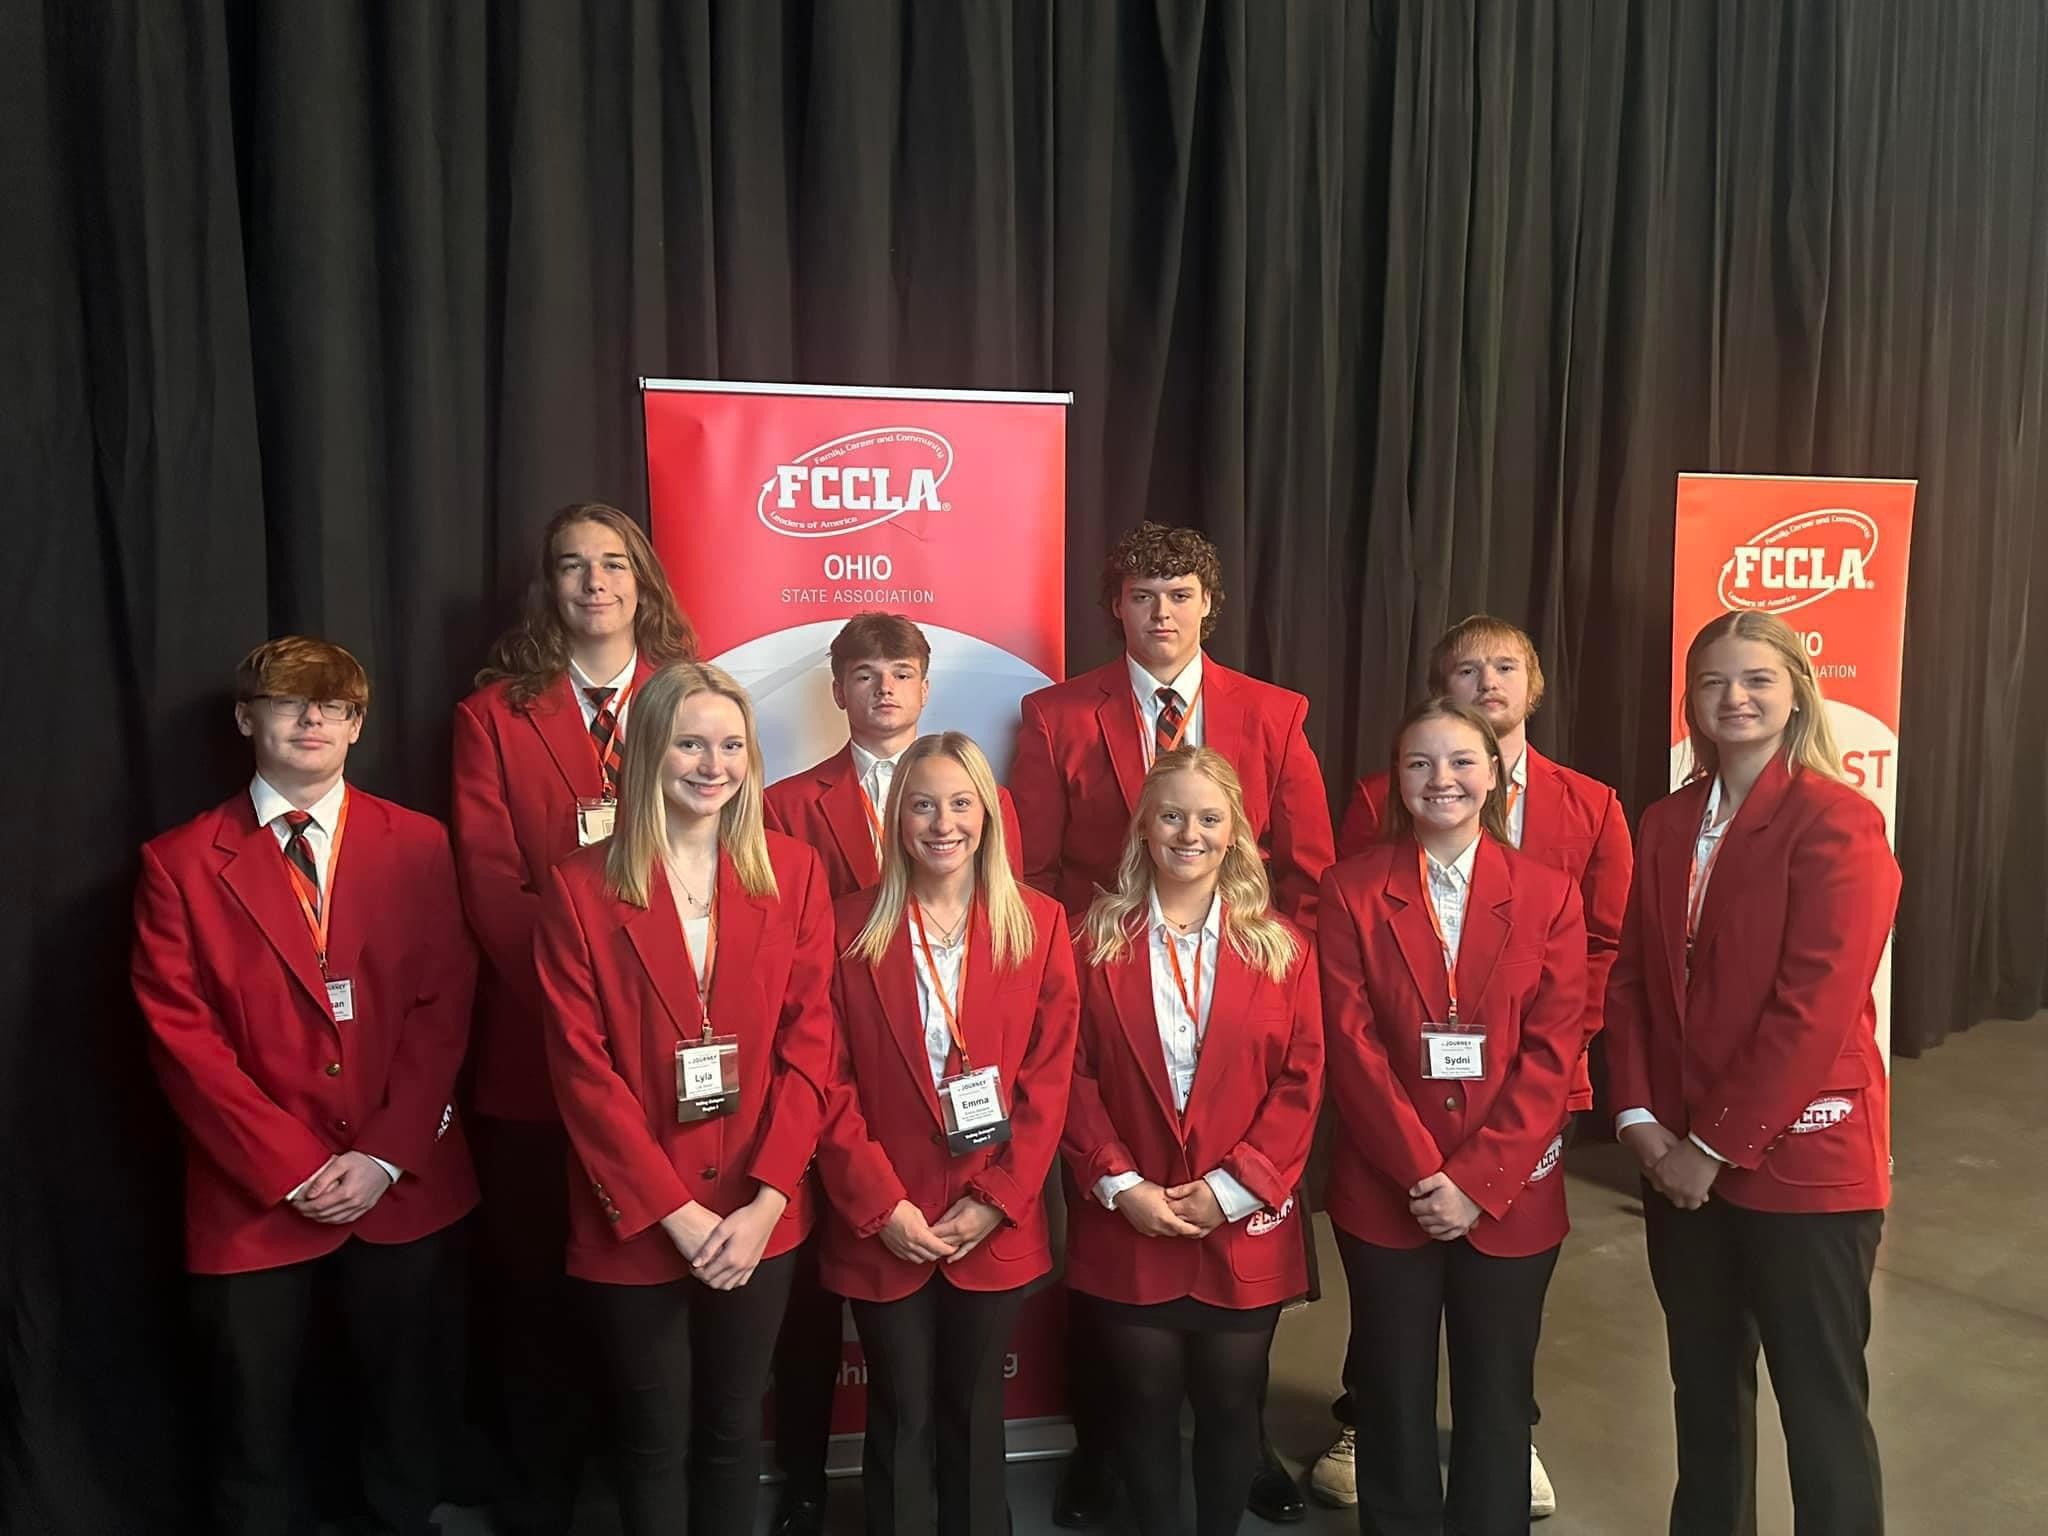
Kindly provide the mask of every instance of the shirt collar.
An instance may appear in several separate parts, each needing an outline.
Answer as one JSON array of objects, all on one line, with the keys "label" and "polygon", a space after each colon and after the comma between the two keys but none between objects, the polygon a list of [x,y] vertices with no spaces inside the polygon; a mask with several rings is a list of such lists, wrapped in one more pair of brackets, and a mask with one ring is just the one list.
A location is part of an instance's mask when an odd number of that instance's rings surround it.
[{"label": "shirt collar", "polygon": [[1526,790],[1528,783],[1528,770],[1529,750],[1525,744],[1524,750],[1509,772],[1510,782]]},{"label": "shirt collar", "polygon": [[1162,686],[1171,687],[1179,696],[1184,707],[1191,707],[1202,685],[1204,655],[1199,645],[1194,655],[1178,676],[1166,684],[1162,684],[1127,652],[1125,657],[1132,688],[1141,702],[1149,706],[1156,704],[1157,690]]},{"label": "shirt collar", "polygon": [[871,778],[877,765],[883,763],[888,764],[892,772],[899,766],[901,752],[886,758],[877,756],[855,742],[849,741],[857,776],[864,784]]},{"label": "shirt collar", "polygon": [[[296,807],[258,773],[251,779],[250,792],[258,824],[265,826]],[[336,823],[345,791],[345,779],[338,778],[333,787],[316,803],[307,809],[320,831],[331,833]]]},{"label": "shirt collar", "polygon": [[637,649],[630,657],[621,672],[604,684],[591,681],[573,658],[570,663],[573,684],[580,690],[592,687],[610,687],[614,692],[613,696],[617,697],[630,686],[638,666]]},{"label": "shirt collar", "polygon": [[[1181,931],[1168,922],[1164,916],[1155,887],[1149,895],[1150,926],[1154,932],[1163,932],[1172,937],[1187,937]],[[1206,939],[1220,936],[1221,907],[1220,894],[1214,894],[1200,931]]]},{"label": "shirt collar", "polygon": [[1432,869],[1454,873],[1458,876],[1460,883],[1469,886],[1476,861],[1476,851],[1483,833],[1475,836],[1467,848],[1447,865],[1440,863],[1432,854],[1427,860]]}]

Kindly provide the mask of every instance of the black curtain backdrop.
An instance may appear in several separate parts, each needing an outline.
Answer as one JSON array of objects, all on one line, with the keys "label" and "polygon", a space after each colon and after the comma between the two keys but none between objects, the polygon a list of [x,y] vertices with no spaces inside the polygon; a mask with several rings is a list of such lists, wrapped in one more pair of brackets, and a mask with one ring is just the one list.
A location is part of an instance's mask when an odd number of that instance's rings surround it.
[{"label": "black curtain backdrop", "polygon": [[2030,1013],[2048,983],[2048,834],[2039,779],[2048,738],[2048,540],[2040,536],[2048,373],[2048,15],[2032,0],[1767,4],[892,0],[308,5],[97,0],[0,8],[0,337],[12,382],[0,421],[4,705],[14,740],[0,758],[9,915],[0,932],[0,1525],[27,1534],[173,1531],[189,1510],[189,1411],[178,1384],[178,1162],[125,987],[126,906],[138,842],[233,791],[248,768],[227,716],[231,663],[262,636],[309,630],[355,649],[377,690],[352,775],[378,793],[444,811],[449,710],[505,617],[549,511],[572,498],[644,504],[636,374],[1072,390],[1069,577],[1072,664],[1111,652],[1089,599],[1104,540],[1142,515],[1201,525],[1223,546],[1230,575],[1218,655],[1304,690],[1333,795],[1375,761],[1440,626],[1482,606],[1528,624],[1552,681],[1537,740],[1644,805],[1665,782],[1672,477],[1686,469],[1919,477],[1907,641],[1896,1044],[1908,1056],[1986,1013]]}]

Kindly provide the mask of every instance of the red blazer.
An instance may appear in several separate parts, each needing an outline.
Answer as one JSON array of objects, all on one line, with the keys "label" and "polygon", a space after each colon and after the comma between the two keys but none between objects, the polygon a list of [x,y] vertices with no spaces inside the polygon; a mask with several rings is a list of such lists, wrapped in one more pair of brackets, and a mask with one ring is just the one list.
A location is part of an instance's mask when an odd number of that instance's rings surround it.
[{"label": "red blazer", "polygon": [[[1078,1291],[1116,1301],[1146,1305],[1188,1296],[1224,1308],[1250,1309],[1300,1296],[1308,1290],[1302,1209],[1294,1196],[1306,1166],[1322,1094],[1323,1024],[1315,963],[1307,940],[1297,932],[1302,948],[1284,983],[1248,968],[1225,939],[1221,942],[1209,1025],[1185,1115],[1175,1111],[1154,1009],[1149,950],[1143,934],[1119,961],[1097,968],[1085,964],[1085,942],[1076,950],[1081,980],[1080,1041],[1061,1150],[1081,1193],[1068,1206],[1067,1281]],[[1099,1178],[1134,1171],[1165,1187],[1190,1181],[1220,1167],[1264,1203],[1264,1209],[1198,1240],[1143,1237],[1092,1193]]]},{"label": "red blazer", "polygon": [[801,1242],[814,1220],[813,1181],[806,1177],[816,1147],[832,1041],[829,984],[832,956],[831,903],[815,852],[772,831],[767,837],[779,895],[750,897],[723,853],[717,867],[718,946],[710,1002],[714,1031],[739,1037],[740,1107],[730,1115],[685,1124],[676,1122],[675,1046],[699,1039],[704,1021],[669,882],[657,871],[646,909],[610,895],[603,884],[604,847],[581,849],[556,867],[535,942],[535,963],[545,1003],[547,1056],[566,1129],[589,1199],[571,1198],[566,1269],[576,1277],[615,1284],[654,1285],[686,1276],[690,1269],[658,1222],[693,1199],[722,1216],[753,1199],[758,1182],[782,1191],[790,1202],[763,1255],[772,1258]]},{"label": "red blazer", "polygon": [[[1633,869],[1633,854],[1626,819],[1615,792],[1605,784],[1547,759],[1530,746],[1527,750],[1528,777],[1520,852],[1570,876],[1580,887],[1587,932],[1587,1043],[1603,1026],[1606,984],[1616,958]],[[1379,839],[1389,775],[1382,771],[1357,782],[1338,837],[1338,858],[1351,858]],[[1594,1107],[1586,1051],[1582,1051],[1575,1066],[1568,1108],[1576,1112]]]},{"label": "red blazer", "polygon": [[[477,1112],[510,1119],[548,1122],[558,1117],[542,1040],[542,1000],[533,972],[533,939],[550,870],[577,847],[576,802],[601,793],[600,768],[570,680],[565,676],[525,710],[509,704],[504,681],[488,685],[457,705],[454,725],[452,824],[463,905],[483,954],[471,1100]],[[635,687],[659,668],[642,655],[635,674]]]},{"label": "red blazer", "polygon": [[[184,1129],[186,1262],[193,1273],[224,1274],[274,1268],[323,1256],[352,1236],[387,1245],[412,1241],[447,1227],[476,1205],[477,1191],[461,1121],[450,1107],[468,1036],[477,958],[460,918],[446,833],[438,822],[351,787],[341,858],[332,880],[329,975],[354,981],[354,1020],[336,1024],[314,949],[273,831],[257,823],[248,792],[143,845],[131,971],[159,1078]],[[402,1170],[397,1183],[354,1224],[326,1225],[296,1214],[284,1199],[336,1152],[372,1154]]]},{"label": "red blazer", "polygon": [[[1022,889],[1038,933],[1033,952],[1017,970],[996,973],[986,915],[978,906],[970,921],[966,992],[960,1020],[975,1062],[998,1062],[1011,1111],[1012,1139],[963,1156],[950,1155],[925,1049],[910,943],[900,935],[877,967],[845,955],[872,910],[874,891],[859,892],[836,903],[838,964],[833,983],[840,1031],[818,1164],[834,1214],[823,1223],[820,1263],[826,1288],[855,1300],[891,1301],[916,1292],[942,1267],[949,1282],[968,1291],[1015,1289],[1049,1272],[1052,1254],[1042,1189],[1058,1145],[1072,1074],[1078,1005],[1071,949],[1061,912],[1046,896]],[[965,1193],[1000,1209],[1004,1221],[968,1256],[953,1264],[925,1265],[896,1259],[876,1235],[900,1200],[909,1199],[933,1222]]]},{"label": "red blazer", "polygon": [[[1097,886],[1113,886],[1146,767],[1127,663],[1121,655],[1113,662],[1025,697],[1009,783],[1024,830],[1024,867],[1031,884],[1057,897],[1074,920],[1083,916]],[[1231,670],[1204,655],[1201,713],[1203,742],[1230,760],[1242,782],[1246,812],[1268,866],[1276,910],[1312,934],[1316,923],[1317,884],[1333,858],[1328,800],[1317,759],[1302,731],[1308,704],[1304,696]]]},{"label": "red blazer", "polygon": [[1684,932],[1690,859],[1711,784],[1696,780],[1648,808],[1641,826],[1642,861],[1607,997],[1609,1086],[1616,1111],[1645,1106],[1674,1134],[1695,1134],[1735,1166],[1722,1170],[1713,1193],[1737,1205],[1765,1211],[1814,1212],[1884,1208],[1890,1195],[1888,1076],[1876,1039],[1872,983],[1895,911],[1901,880],[1878,809],[1846,784],[1775,761],[1756,782],[1724,835],[1700,914],[1690,986],[1686,977]]},{"label": "red blazer", "polygon": [[1408,1209],[1408,1189],[1432,1172],[1444,1171],[1485,1213],[1469,1235],[1474,1248],[1497,1257],[1528,1256],[1559,1244],[1569,1229],[1560,1157],[1571,1068],[1583,1046],[1586,945],[1579,890],[1567,877],[1482,835],[1456,964],[1462,1020],[1486,1030],[1484,1079],[1434,1081],[1421,1077],[1421,1026],[1448,1014],[1448,990],[1440,945],[1426,909],[1412,839],[1380,844],[1336,865],[1324,880],[1325,917],[1319,936],[1329,1092],[1338,1110],[1327,1206],[1336,1226],[1380,1247],[1413,1248],[1430,1241]]},{"label": "red blazer", "polygon": [[[872,836],[849,745],[812,768],[777,781],[766,791],[765,812],[767,825],[811,845],[821,857],[834,899],[877,884],[879,877]],[[1017,815],[1007,788],[998,791],[1009,861],[1014,873],[1022,874],[1022,840]]]}]

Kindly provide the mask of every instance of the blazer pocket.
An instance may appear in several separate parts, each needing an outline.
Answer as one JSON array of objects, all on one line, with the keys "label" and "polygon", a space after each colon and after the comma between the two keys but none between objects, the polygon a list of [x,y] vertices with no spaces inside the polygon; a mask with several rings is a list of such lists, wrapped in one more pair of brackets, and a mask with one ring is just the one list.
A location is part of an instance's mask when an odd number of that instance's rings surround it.
[{"label": "blazer pocket", "polygon": [[1049,1252],[1048,1233],[1043,1222],[1028,1215],[1024,1223],[1014,1225],[1004,1222],[987,1238],[986,1245],[993,1259],[1006,1263],[1032,1260]]},{"label": "blazer pocket", "polygon": [[1252,1285],[1283,1278],[1291,1262],[1301,1250],[1298,1197],[1291,1196],[1279,1213],[1261,1208],[1230,1228],[1228,1257],[1232,1271],[1239,1280]]},{"label": "blazer pocket", "polygon": [[1814,1188],[1838,1187],[1860,1183],[1873,1176],[1877,1147],[1864,1088],[1827,1090],[1812,1100],[1765,1155],[1761,1170],[1785,1185]]}]

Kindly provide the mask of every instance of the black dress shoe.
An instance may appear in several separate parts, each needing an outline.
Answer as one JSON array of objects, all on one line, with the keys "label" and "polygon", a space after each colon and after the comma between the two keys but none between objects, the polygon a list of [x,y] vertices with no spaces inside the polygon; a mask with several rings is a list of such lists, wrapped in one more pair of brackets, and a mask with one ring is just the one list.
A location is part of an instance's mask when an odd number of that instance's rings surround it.
[{"label": "black dress shoe", "polygon": [[1076,1454],[1069,1457],[1062,1472],[1053,1503],[1052,1520],[1055,1525],[1067,1529],[1082,1529],[1099,1523],[1109,1514],[1113,1501],[1114,1491],[1099,1458]]},{"label": "black dress shoe", "polygon": [[1289,1524],[1302,1521],[1306,1514],[1306,1504],[1294,1479],[1269,1451],[1253,1475],[1247,1505],[1249,1511],[1262,1520],[1276,1524]]},{"label": "black dress shoe", "polygon": [[822,1501],[797,1497],[782,1504],[771,1527],[771,1536],[822,1536],[825,1528],[825,1506]]}]

